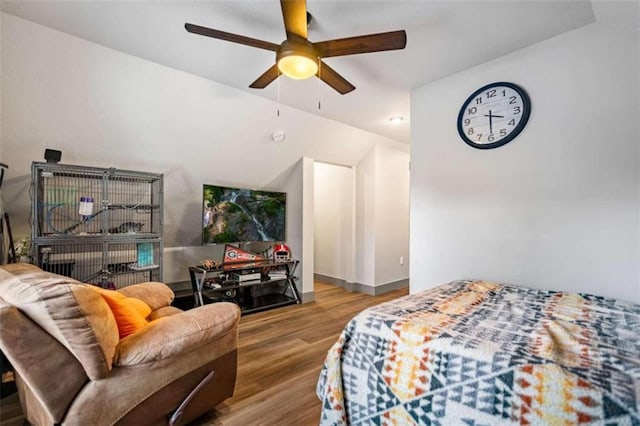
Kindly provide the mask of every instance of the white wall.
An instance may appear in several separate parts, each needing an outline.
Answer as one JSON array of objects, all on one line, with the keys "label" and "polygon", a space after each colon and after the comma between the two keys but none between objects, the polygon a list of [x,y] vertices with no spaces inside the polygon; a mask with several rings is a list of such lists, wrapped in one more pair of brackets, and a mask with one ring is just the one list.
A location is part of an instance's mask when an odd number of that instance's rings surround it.
[{"label": "white wall", "polygon": [[375,237],[375,195],[375,164],[376,150],[371,150],[360,162],[356,168],[356,282],[366,286],[375,287],[375,265],[376,257],[375,246],[376,242]]},{"label": "white wall", "polygon": [[[314,286],[314,197],[313,193],[314,187],[314,160],[310,158],[306,157],[301,160],[301,168],[302,184],[297,186],[302,196],[301,203],[302,214],[301,215],[301,251],[303,260],[301,275],[303,283],[303,289],[304,293],[308,293],[313,292]],[[308,296],[304,301],[309,300]]]},{"label": "white wall", "polygon": [[[639,32],[617,30],[598,24],[592,24],[417,89],[412,94],[411,195],[411,293],[454,279],[470,277],[507,282],[539,288],[586,292],[640,302],[639,261],[639,106]],[[532,112],[529,123],[522,134],[509,144],[494,150],[477,150],[464,144],[457,134],[456,119],[461,103],[476,89],[493,81],[510,81],[523,85],[532,99]]]},{"label": "white wall", "polygon": [[346,281],[352,281],[353,253],[353,231],[354,201],[353,186],[354,168],[331,164],[315,162],[314,169],[314,273]]},{"label": "white wall", "polygon": [[[280,117],[276,117],[276,104],[270,101],[199,77],[124,54],[7,14],[2,14],[2,118],[1,161],[10,165],[10,173],[3,188],[4,201],[11,216],[15,238],[28,234],[30,166],[32,160],[42,161],[45,148],[61,149],[64,163],[165,173],[165,225],[166,237],[165,280],[169,282],[188,280],[186,265],[211,256],[211,247],[200,247],[201,189],[203,182],[260,189],[297,166],[302,157],[353,166],[378,143],[407,150],[406,145],[346,125],[282,106]],[[276,130],[283,130],[288,134],[285,142],[275,145],[269,136]],[[302,203],[289,196],[288,201]]]},{"label": "white wall", "polygon": [[376,148],[376,203],[375,230],[376,234],[375,257],[375,267],[376,285],[385,284],[407,279],[409,274],[409,155],[399,151],[380,146]]},{"label": "white wall", "polygon": [[[380,287],[388,290],[405,285],[409,272],[409,154],[381,146],[377,146],[366,155],[356,167],[356,241],[357,252],[356,263],[356,281],[361,291],[376,294],[380,293]],[[400,266],[400,256],[405,260]],[[381,287],[390,283],[392,287]]]}]

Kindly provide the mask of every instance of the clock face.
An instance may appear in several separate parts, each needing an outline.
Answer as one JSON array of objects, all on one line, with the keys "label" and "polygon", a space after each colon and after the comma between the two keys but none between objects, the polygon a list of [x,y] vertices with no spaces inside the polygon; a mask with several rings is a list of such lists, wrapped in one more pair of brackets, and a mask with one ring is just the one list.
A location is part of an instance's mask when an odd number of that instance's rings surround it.
[{"label": "clock face", "polygon": [[529,118],[531,107],[529,98],[525,91],[515,84],[503,82],[497,82],[485,86],[477,90],[465,101],[458,115],[458,131],[462,139],[470,146],[481,149],[487,149],[499,147],[511,141],[523,130]]}]

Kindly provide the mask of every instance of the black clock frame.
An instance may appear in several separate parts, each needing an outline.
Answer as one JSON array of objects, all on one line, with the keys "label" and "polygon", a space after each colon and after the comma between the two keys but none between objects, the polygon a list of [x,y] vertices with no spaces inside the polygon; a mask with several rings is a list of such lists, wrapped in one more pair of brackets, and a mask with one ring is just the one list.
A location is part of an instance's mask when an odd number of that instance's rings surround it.
[{"label": "black clock frame", "polygon": [[[472,147],[479,149],[493,149],[507,144],[520,134],[526,125],[529,119],[531,110],[531,104],[530,99],[526,91],[521,87],[513,83],[505,82],[494,82],[486,85],[473,92],[464,102],[458,114],[457,123],[458,132],[463,141]],[[463,129],[463,116],[465,110],[473,99],[479,94],[495,86],[508,87],[514,90],[519,94],[523,101],[523,114],[519,123],[509,135],[497,142],[486,144],[478,144],[469,139]]]}]

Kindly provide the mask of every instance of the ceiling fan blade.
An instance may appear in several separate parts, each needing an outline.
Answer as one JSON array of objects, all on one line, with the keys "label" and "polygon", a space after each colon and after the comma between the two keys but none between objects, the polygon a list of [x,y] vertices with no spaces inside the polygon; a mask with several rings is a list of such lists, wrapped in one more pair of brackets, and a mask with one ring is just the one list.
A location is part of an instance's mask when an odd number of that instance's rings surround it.
[{"label": "ceiling fan blade", "polygon": [[249,87],[256,89],[262,89],[278,78],[279,74],[277,64],[275,64],[271,67],[255,80]]},{"label": "ceiling fan blade", "polygon": [[287,38],[290,39],[292,34],[307,39],[307,15],[306,0],[280,0]]},{"label": "ceiling fan blade", "polygon": [[280,45],[269,42],[239,35],[196,25],[188,23],[185,23],[185,28],[188,32],[196,34],[232,42],[276,52]]},{"label": "ceiling fan blade", "polygon": [[356,88],[354,86],[324,62],[320,60],[321,65],[317,76],[323,81],[331,87],[338,92],[343,95],[352,91]]},{"label": "ceiling fan blade", "polygon": [[406,45],[406,33],[404,30],[396,31],[331,40],[313,43],[314,47],[318,50],[320,57],[332,57],[382,51],[404,49]]}]

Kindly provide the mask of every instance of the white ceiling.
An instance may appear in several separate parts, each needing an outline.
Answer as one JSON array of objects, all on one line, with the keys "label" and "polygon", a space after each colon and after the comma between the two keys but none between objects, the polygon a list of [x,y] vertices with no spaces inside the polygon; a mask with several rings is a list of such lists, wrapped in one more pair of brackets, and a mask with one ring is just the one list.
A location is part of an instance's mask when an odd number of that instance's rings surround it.
[{"label": "white ceiling", "polygon": [[[492,1],[336,1],[308,0],[307,7],[315,19],[309,29],[309,40],[316,41],[403,29],[407,32],[407,47],[403,50],[325,59],[327,63],[356,86],[356,91],[341,96],[316,79],[294,81],[283,77],[263,90],[249,89],[248,85],[275,62],[273,52],[191,34],[184,30],[184,23],[188,22],[280,44],[285,37],[279,1],[227,1],[2,1],[3,11],[129,54],[197,75],[261,96],[276,100],[279,89],[281,103],[407,143],[410,136],[410,90],[433,81],[594,21],[591,2],[587,0],[532,1],[516,0]],[[396,115],[405,116],[404,123],[397,125],[389,124],[389,118]],[[637,18],[630,23],[637,25]]]}]

